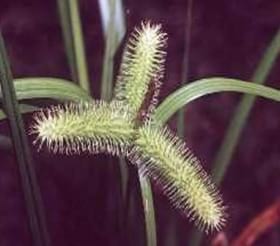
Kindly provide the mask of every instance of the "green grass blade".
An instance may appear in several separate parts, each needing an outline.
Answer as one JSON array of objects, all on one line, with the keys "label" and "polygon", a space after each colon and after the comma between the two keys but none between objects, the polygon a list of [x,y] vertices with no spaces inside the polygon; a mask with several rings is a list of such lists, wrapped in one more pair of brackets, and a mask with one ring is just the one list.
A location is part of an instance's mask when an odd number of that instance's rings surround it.
[{"label": "green grass blade", "polygon": [[262,97],[276,101],[280,101],[280,90],[278,90],[262,85],[247,82],[235,79],[223,78],[216,77],[218,78],[210,78],[198,80],[183,87],[177,90],[167,97],[157,108],[155,113],[154,118],[160,122],[164,123],[174,114],[181,108],[192,101],[201,97],[207,95],[214,93],[223,92],[236,92],[249,94]]},{"label": "green grass blade", "polygon": [[44,213],[42,209],[42,203],[40,193],[31,155],[22,119],[20,114],[13,81],[2,35],[0,35],[0,78],[3,97],[3,106],[8,116],[14,148],[19,168],[27,212],[29,220],[29,224],[33,240],[33,245],[40,246],[48,246],[50,242],[45,219]]},{"label": "green grass blade", "polygon": [[152,192],[150,180],[145,176],[144,176],[139,172],[138,172],[141,191],[143,205],[144,211],[145,222],[146,230],[146,234],[147,246],[157,246],[157,240],[156,229],[155,216],[153,198],[153,194]]},{"label": "green grass blade", "polygon": [[[255,101],[255,97],[248,95],[243,96],[243,97],[238,105],[227,130],[221,146],[215,159],[212,172],[213,178],[218,185],[222,180],[228,167],[233,155],[233,153],[240,138],[241,133],[246,123],[248,117],[253,106]],[[252,78],[252,81],[259,84],[263,84],[269,73],[280,51],[280,28],[279,30],[269,46],[268,47]]]},{"label": "green grass blade", "polygon": [[[231,121],[228,127],[224,138],[220,148],[214,160],[213,167],[211,172],[214,180],[217,184],[221,183],[232,158],[235,148],[239,140],[242,131],[246,123],[246,121],[254,104],[255,100],[255,96],[248,95],[244,95],[236,109]],[[263,84],[265,81],[279,53],[280,49],[280,29],[279,29],[269,46],[267,48],[261,60],[258,65],[256,70],[252,78],[252,81],[259,84]],[[190,245],[195,246],[201,245],[203,235],[200,231],[195,230],[191,239]]]},{"label": "green grass blade", "polygon": [[72,80],[77,82],[78,80],[78,76],[77,72],[75,68],[75,55],[73,51],[74,51],[74,44],[72,38],[72,31],[70,21],[70,14],[68,1],[61,0],[57,0],[58,10],[59,11],[60,23],[62,29],[64,42],[65,50],[67,57],[68,64],[70,68]]},{"label": "green grass blade", "polygon": [[125,23],[125,17],[124,13],[122,0],[115,0],[115,4],[112,4],[111,0],[99,0],[99,6],[101,15],[102,27],[104,34],[105,38],[109,30],[113,27],[110,27],[112,18],[111,13],[113,8],[111,7],[115,6],[114,11],[113,23],[114,27],[113,28],[116,32],[116,41],[117,41],[116,45],[120,44],[124,36],[126,30]]},{"label": "green grass blade", "polygon": [[[85,100],[89,100],[92,98],[84,90],[69,81],[57,78],[40,77],[36,78],[33,77],[31,78],[14,79],[14,84],[18,100],[30,99],[43,98],[49,98],[58,100],[63,101],[74,101]],[[2,93],[0,90],[0,102],[2,98]]]},{"label": "green grass blade", "polygon": [[[24,104],[20,104],[18,105],[19,107],[20,113],[22,114],[30,112],[32,112],[38,109],[39,108],[31,105]],[[4,119],[6,119],[6,115],[3,110],[0,109],[0,121]]]},{"label": "green grass blade", "polygon": [[100,8],[102,23],[105,40],[105,50],[103,60],[102,78],[101,91],[101,98],[105,100],[110,100],[112,96],[113,81],[114,67],[114,56],[119,45],[125,33],[124,18],[122,7],[122,2],[119,0],[99,0],[99,4]]},{"label": "green grass blade", "polygon": [[79,84],[84,90],[89,91],[90,89],[88,71],[86,57],[85,53],[84,40],[82,32],[82,28],[80,16],[79,11],[79,4],[78,0],[57,0],[58,7],[63,34],[66,52],[73,80],[79,83]]},{"label": "green grass blade", "polygon": [[[181,86],[185,85],[187,83],[189,75],[189,68],[190,52],[191,34],[192,18],[193,0],[188,0],[185,29],[185,41],[184,54],[183,58],[182,67]],[[177,124],[177,133],[179,137],[184,138],[185,132],[185,113],[186,109],[185,108],[181,108],[178,113]]]}]

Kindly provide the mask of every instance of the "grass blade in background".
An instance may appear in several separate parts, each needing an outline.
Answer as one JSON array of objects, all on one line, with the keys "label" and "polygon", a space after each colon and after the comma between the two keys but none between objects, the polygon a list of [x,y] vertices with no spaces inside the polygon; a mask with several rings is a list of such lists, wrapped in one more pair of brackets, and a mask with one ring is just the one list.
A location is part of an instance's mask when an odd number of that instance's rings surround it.
[{"label": "grass blade in background", "polygon": [[215,93],[222,92],[236,92],[254,95],[269,99],[276,101],[280,101],[280,90],[274,89],[267,86],[256,84],[235,79],[217,77],[215,78],[209,78],[198,80],[180,88],[174,92],[169,95],[157,108],[155,112],[154,118],[161,123],[165,123],[174,114],[181,108],[187,104],[203,96]]},{"label": "grass blade in background", "polygon": [[155,220],[154,206],[153,199],[153,192],[152,192],[150,180],[140,172],[138,172],[139,179],[141,191],[145,219],[146,233],[147,246],[157,246],[156,223]]},{"label": "grass blade in background", "polygon": [[122,0],[99,0],[99,5],[101,16],[102,21],[102,25],[105,41],[105,50],[103,60],[102,74],[101,91],[101,99],[107,100],[111,99],[112,95],[114,68],[114,56],[125,34],[125,23],[122,4]]},{"label": "grass blade in background", "polygon": [[9,120],[13,143],[19,169],[24,197],[29,220],[29,224],[32,235],[34,246],[50,246],[50,241],[47,229],[45,217],[42,207],[41,195],[37,181],[32,159],[22,119],[19,110],[12,77],[5,48],[4,41],[1,34],[0,37],[0,75],[3,98],[3,104],[5,111],[8,116]]},{"label": "grass blade in background", "polygon": [[[232,158],[234,151],[238,142],[240,138],[241,133],[247,121],[247,119],[254,104],[255,100],[255,96],[249,95],[244,95],[236,109],[234,114],[226,131],[223,141],[219,150],[218,151],[213,164],[212,171],[212,178],[218,186],[222,181],[228,167]],[[252,77],[252,81],[259,84],[263,84],[265,81],[280,51],[280,29],[279,29],[272,41],[265,51],[263,57],[259,63],[255,72]],[[193,235],[191,239],[191,246],[200,246],[204,235],[200,231],[195,230]]]},{"label": "grass blade in background", "polygon": [[83,36],[79,10],[79,0],[57,0],[60,18],[63,34],[66,52],[71,72],[72,78],[77,83],[86,91],[90,91],[89,78],[86,57],[85,53],[84,40]]},{"label": "grass blade in background", "polygon": [[[232,158],[235,149],[238,142],[240,138],[241,133],[246,123],[247,119],[254,104],[255,100],[255,96],[245,95],[237,107],[227,130],[224,138],[213,165],[212,175],[214,180],[217,184],[221,183],[227,169]],[[252,81],[258,84],[263,84],[265,81],[280,51],[280,28],[276,35],[268,47],[253,76]]]},{"label": "grass blade in background", "polygon": [[[185,85],[187,83],[189,75],[189,67],[190,53],[191,33],[192,18],[193,0],[188,0],[187,12],[186,16],[185,35],[185,41],[184,54],[183,58],[182,67],[181,86]],[[178,113],[177,126],[177,133],[179,137],[184,138],[185,132],[185,106],[183,109],[182,107]]]},{"label": "grass blade in background", "polygon": [[[19,106],[18,104],[19,108],[21,114],[32,112],[33,112],[39,108],[37,107],[32,105],[24,104],[19,104]],[[3,110],[0,109],[0,121],[6,119],[6,115]]]},{"label": "grass blade in background", "polygon": [[[17,97],[18,100],[42,98],[49,98],[58,100],[63,101],[67,101],[92,100],[88,93],[73,83],[64,79],[43,77],[29,77],[31,78],[14,79],[14,85]],[[0,90],[0,102],[2,99],[2,94]]]},{"label": "grass blade in background", "polygon": [[[113,29],[114,27],[116,37],[116,41],[115,45],[118,46],[121,42],[124,36],[126,31],[125,22],[125,18],[123,8],[122,0],[113,0],[115,1],[109,0],[99,0],[99,6],[101,15],[102,27],[104,34],[104,38],[111,29],[110,25],[114,25]],[[113,18],[110,14],[114,11],[114,15]],[[111,23],[111,19],[113,19],[113,23]]]}]

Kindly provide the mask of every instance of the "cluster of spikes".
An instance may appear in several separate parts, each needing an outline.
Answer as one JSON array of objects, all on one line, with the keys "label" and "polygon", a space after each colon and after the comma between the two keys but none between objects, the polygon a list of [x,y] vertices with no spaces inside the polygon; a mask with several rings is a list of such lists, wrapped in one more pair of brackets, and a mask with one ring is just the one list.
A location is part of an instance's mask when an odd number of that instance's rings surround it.
[{"label": "cluster of spikes", "polygon": [[40,149],[45,145],[50,151],[68,154],[91,153],[89,154],[106,153],[118,156],[124,156],[139,168],[142,175],[148,175],[168,198],[173,206],[177,208],[200,228],[205,231],[219,230],[225,224],[225,208],[218,192],[201,166],[199,161],[186,146],[184,142],[177,137],[167,127],[161,127],[153,118],[153,112],[156,106],[163,73],[163,67],[165,60],[165,51],[167,36],[163,33],[160,25],[154,25],[148,22],[143,22],[140,27],[135,29],[126,45],[115,88],[114,97],[111,102],[98,101],[69,103],[44,109],[34,114],[34,122],[31,128],[31,133],[36,135],[35,143]]}]

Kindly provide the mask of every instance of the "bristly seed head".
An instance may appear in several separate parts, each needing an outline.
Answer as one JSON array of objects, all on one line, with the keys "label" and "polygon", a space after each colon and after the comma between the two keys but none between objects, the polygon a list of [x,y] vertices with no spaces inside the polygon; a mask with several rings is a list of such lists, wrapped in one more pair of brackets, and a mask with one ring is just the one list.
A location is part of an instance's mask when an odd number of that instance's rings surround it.
[{"label": "bristly seed head", "polygon": [[[161,25],[153,25],[149,22],[143,22],[140,29],[136,27],[128,42],[125,49],[121,66],[115,89],[115,100],[123,101],[124,103],[129,105],[131,111],[134,115],[136,117],[142,107],[145,106],[143,103],[149,89],[150,84],[153,83],[153,87],[158,90],[161,84],[161,80],[163,76],[163,65],[166,53],[162,50],[166,45],[166,34],[162,32]],[[152,109],[157,102],[156,97],[159,95],[157,90],[152,97],[151,104]],[[147,111],[151,111],[150,109],[146,110]]]},{"label": "bristly seed head", "polygon": [[166,45],[167,35],[161,31],[161,25],[154,25],[149,22],[143,22],[140,28],[135,28],[126,46],[115,89],[115,97],[111,103],[100,101],[73,103],[57,106],[53,106],[38,112],[34,115],[34,121],[29,133],[37,135],[34,141],[40,150],[44,144],[50,151],[68,154],[78,154],[82,152],[91,153],[109,153],[113,155],[126,155],[131,162],[136,164],[142,173],[149,176],[158,183],[173,205],[194,221],[197,226],[206,231],[221,228],[225,222],[225,209],[221,198],[198,161],[184,143],[170,132],[168,128],[162,128],[152,121],[152,115],[157,102],[164,70],[163,67],[166,53],[162,50]]},{"label": "bristly seed head", "polygon": [[147,123],[138,130],[136,139],[132,150],[129,157],[132,162],[137,164],[138,168],[145,174],[149,175],[162,189],[174,206],[178,208],[194,221],[197,226],[206,231],[216,229],[220,229],[223,225],[225,221],[225,209],[222,203],[222,199],[209,179],[206,173],[202,168],[198,160],[185,145],[182,141],[172,134],[167,128],[161,129]]},{"label": "bristly seed head", "polygon": [[82,152],[95,153],[105,152],[115,155],[125,154],[131,143],[134,133],[134,125],[129,115],[128,110],[116,102],[110,104],[103,102],[93,102],[68,103],[62,106],[53,106],[35,113],[34,120],[30,133],[37,136],[34,143],[39,145],[39,150],[45,144],[51,151],[60,153],[73,154]]}]

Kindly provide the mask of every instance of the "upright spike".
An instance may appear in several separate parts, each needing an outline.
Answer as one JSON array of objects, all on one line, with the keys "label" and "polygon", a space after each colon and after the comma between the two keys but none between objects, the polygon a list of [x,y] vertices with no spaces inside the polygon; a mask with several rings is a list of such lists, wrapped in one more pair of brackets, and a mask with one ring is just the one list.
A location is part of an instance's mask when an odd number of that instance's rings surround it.
[{"label": "upright spike", "polygon": [[161,25],[153,25],[149,22],[142,22],[140,29],[136,27],[127,44],[125,49],[121,66],[115,89],[115,100],[122,101],[129,106],[132,113],[136,117],[142,107],[148,106],[143,104],[151,85],[156,92],[153,93],[151,100],[152,105],[156,104],[156,98],[159,93],[159,89],[163,75],[163,66],[166,53],[162,50],[166,45],[166,34],[162,32]]}]

